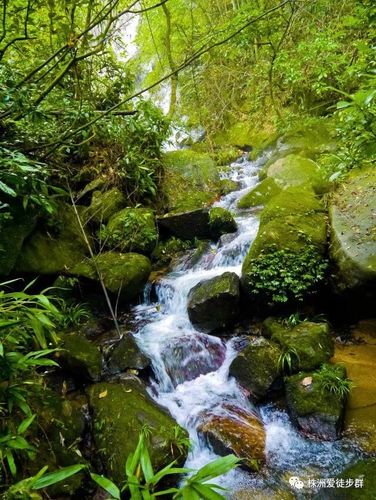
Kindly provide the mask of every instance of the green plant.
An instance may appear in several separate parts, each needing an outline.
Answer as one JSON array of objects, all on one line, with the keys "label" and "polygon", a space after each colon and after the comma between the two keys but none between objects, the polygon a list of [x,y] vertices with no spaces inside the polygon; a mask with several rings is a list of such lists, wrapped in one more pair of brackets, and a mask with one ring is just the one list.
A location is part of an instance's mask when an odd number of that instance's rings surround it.
[{"label": "green plant", "polygon": [[278,303],[283,303],[289,300],[302,301],[306,295],[314,292],[319,284],[323,282],[328,264],[327,260],[323,258],[315,247],[308,246],[299,253],[288,250],[279,250],[275,247],[271,247],[250,261],[248,281],[252,286],[252,293],[261,300],[265,300]]},{"label": "green plant", "polygon": [[164,496],[175,499],[209,500],[225,498],[217,492],[221,487],[210,482],[213,479],[233,469],[240,463],[239,459],[232,455],[220,458],[208,464],[192,475],[184,480],[181,488],[173,487],[163,490],[159,489],[161,481],[171,476],[192,473],[191,469],[176,467],[176,460],[157,472],[153,470],[147,445],[147,438],[148,432],[145,428],[140,434],[139,440],[135,451],[128,456],[125,468],[126,476],[124,485],[120,488],[106,477],[91,473],[92,479],[107,492],[111,495],[111,500],[120,500],[122,492],[128,492],[133,500],[146,500]]},{"label": "green plant", "polygon": [[288,348],[283,350],[279,357],[278,362],[279,372],[291,374],[293,369],[294,368],[298,368],[300,363],[300,356],[295,348]]},{"label": "green plant", "polygon": [[323,364],[319,371],[315,375],[315,381],[317,381],[320,387],[324,391],[329,392],[336,395],[341,399],[347,396],[350,392],[354,386],[353,382],[345,376],[345,370],[343,366],[337,365]]},{"label": "green plant", "polygon": [[79,304],[69,303],[63,299],[59,299],[57,305],[61,315],[60,321],[58,322],[58,326],[64,329],[79,326],[83,322],[91,317],[91,312],[87,304],[77,303]]}]

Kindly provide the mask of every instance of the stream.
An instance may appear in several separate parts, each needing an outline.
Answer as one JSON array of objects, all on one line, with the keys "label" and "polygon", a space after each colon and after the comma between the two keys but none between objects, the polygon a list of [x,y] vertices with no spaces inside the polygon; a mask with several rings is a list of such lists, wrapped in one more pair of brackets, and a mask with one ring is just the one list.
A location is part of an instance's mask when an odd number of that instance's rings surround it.
[{"label": "stream", "polygon": [[228,489],[229,498],[236,498],[236,492],[262,491],[266,495],[289,489],[288,478],[293,475],[305,478],[335,477],[357,454],[355,446],[343,439],[335,442],[319,442],[306,439],[295,430],[285,410],[273,403],[259,405],[255,408],[233,378],[228,375],[229,366],[241,346],[241,339],[232,337],[226,340],[196,331],[189,320],[187,312],[187,297],[191,288],[202,280],[230,271],[240,275],[242,262],[258,230],[257,211],[237,210],[237,200],[258,182],[258,171],[272,153],[268,152],[251,162],[246,155],[230,165],[223,176],[237,182],[240,189],[224,196],[215,205],[231,210],[234,214],[238,225],[237,234],[224,236],[203,254],[198,262],[193,265],[189,259],[182,259],[171,272],[163,277],[156,286],[156,300],[152,301],[146,289],[144,303],[133,308],[134,322],[139,325],[135,333],[136,340],[140,348],[151,358],[155,377],[149,388],[150,394],[158,403],[167,408],[178,423],[188,431],[192,445],[186,464],[189,468],[198,468],[218,457],[196,431],[203,412],[220,408],[225,411],[226,406],[235,405],[248,411],[258,411],[266,429],[266,464],[260,473],[251,473],[238,469],[215,481]]}]

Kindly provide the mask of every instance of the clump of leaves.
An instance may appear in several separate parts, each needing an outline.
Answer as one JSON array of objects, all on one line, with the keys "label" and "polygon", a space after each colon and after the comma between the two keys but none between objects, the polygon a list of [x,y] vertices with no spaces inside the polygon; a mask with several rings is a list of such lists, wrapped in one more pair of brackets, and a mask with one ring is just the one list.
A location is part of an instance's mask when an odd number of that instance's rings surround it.
[{"label": "clump of leaves", "polygon": [[321,368],[315,375],[315,381],[317,381],[319,385],[322,390],[336,395],[341,398],[346,397],[354,386],[353,382],[345,376],[345,370],[341,365],[337,365],[323,364]]},{"label": "clump of leaves", "polygon": [[300,356],[295,348],[287,348],[282,351],[279,357],[278,362],[279,371],[282,373],[286,373],[291,374],[294,367],[299,367],[300,361]]},{"label": "clump of leaves", "polygon": [[316,248],[312,246],[309,246],[299,253],[288,250],[279,250],[275,247],[271,247],[257,257],[252,259],[249,266],[248,280],[252,289],[252,293],[262,300],[277,303],[283,303],[291,300],[302,301],[307,294],[315,292],[318,285],[323,282],[328,264],[327,260],[322,257]]},{"label": "clump of leaves", "polygon": [[69,303],[62,299],[58,301],[58,307],[61,313],[61,317],[59,321],[58,326],[64,329],[79,326],[83,322],[91,317],[91,312],[87,304],[73,303]]}]

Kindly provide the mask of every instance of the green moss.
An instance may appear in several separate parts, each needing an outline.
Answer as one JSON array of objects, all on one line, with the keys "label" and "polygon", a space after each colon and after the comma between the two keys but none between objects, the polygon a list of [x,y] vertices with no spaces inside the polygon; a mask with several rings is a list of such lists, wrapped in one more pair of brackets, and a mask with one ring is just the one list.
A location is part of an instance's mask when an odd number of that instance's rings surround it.
[{"label": "green moss", "polygon": [[267,176],[273,179],[279,187],[284,188],[292,186],[310,186],[316,193],[321,194],[328,191],[329,185],[325,172],[314,161],[299,155],[290,154],[276,161],[267,168]]},{"label": "green moss", "polygon": [[[68,272],[78,263],[82,261],[89,252],[88,248],[77,220],[74,210],[70,205],[64,204],[60,204],[57,211],[57,218],[55,232],[48,232],[39,230],[34,233],[25,241],[15,267],[17,272],[25,272],[41,274],[51,274]],[[83,208],[78,206],[78,211],[82,216]]]},{"label": "green moss", "polygon": [[165,208],[170,212],[183,212],[206,206],[213,202],[219,195],[221,191],[221,186],[218,169],[214,161],[209,154],[199,153],[189,150],[181,150],[166,153],[164,159],[164,175],[161,185],[161,190],[165,200]]},{"label": "green moss", "polygon": [[99,380],[102,368],[102,360],[100,352],[96,346],[79,333],[74,332],[60,335],[63,350],[57,353],[57,357],[60,364],[74,375],[80,378],[80,380],[84,379],[94,381]]},{"label": "green moss", "polygon": [[151,265],[149,259],[145,256],[134,253],[128,253],[106,252],[95,256],[95,266],[92,259],[87,259],[77,265],[72,269],[71,274],[80,276],[97,281],[96,265],[100,271],[104,281],[105,287],[111,292],[115,294],[121,292],[122,299],[129,300],[138,295],[142,290],[146,282],[151,271]]},{"label": "green moss", "polygon": [[91,220],[100,223],[107,222],[110,218],[112,216],[118,212],[126,206],[127,202],[124,194],[116,188],[104,192],[98,191],[94,191],[92,197],[91,203],[88,209],[88,214]]},{"label": "green moss", "polygon": [[159,241],[155,249],[152,254],[152,259],[160,265],[166,264],[167,265],[171,262],[173,258],[186,251],[193,247],[193,243],[189,241],[179,239],[173,236],[168,239],[164,241]]},{"label": "green moss", "polygon": [[142,208],[125,208],[111,217],[107,225],[100,232],[101,239],[107,247],[114,248],[121,251],[136,252],[148,254],[154,250],[158,237],[153,211]]},{"label": "green moss", "polygon": [[[353,481],[357,479],[363,481],[363,488],[358,488],[352,487],[346,489],[346,500],[369,500],[376,497],[376,458],[367,458],[358,461],[354,464],[348,467],[340,474],[340,478],[345,479],[343,480],[349,479]],[[344,498],[342,489],[333,490],[332,498],[338,499],[342,500]]]},{"label": "green moss", "polygon": [[[175,446],[176,442],[176,423],[168,413],[154,402],[140,383],[135,379],[126,379],[121,384],[109,383],[95,384],[89,388],[90,405],[93,413],[93,430],[96,446],[109,476],[120,484],[124,477],[124,468],[127,457],[135,450],[141,430],[146,426],[150,429],[150,444],[149,449],[155,470],[162,468],[175,459],[180,463],[185,461],[185,453],[180,453]],[[186,432],[180,428],[180,433],[186,436]]]},{"label": "green moss", "polygon": [[237,225],[235,220],[232,214],[227,210],[221,207],[215,207],[210,210],[209,217],[210,230],[214,239],[218,239],[222,235],[228,233],[232,233],[237,231]]},{"label": "green moss", "polygon": [[376,209],[376,172],[374,168],[365,169],[352,171],[348,177],[335,194],[331,202],[329,212],[331,228],[331,255],[338,268],[337,279],[340,289],[352,288],[362,285],[374,284],[376,280],[376,233],[375,229]]},{"label": "green moss", "polygon": [[281,187],[277,185],[273,178],[265,178],[261,183],[251,190],[240,199],[237,205],[241,209],[245,209],[256,206],[260,205],[264,205],[268,202],[281,191]]},{"label": "green moss", "polygon": [[230,179],[221,179],[220,182],[221,195],[226,195],[232,192],[237,190],[239,187],[239,183]]}]

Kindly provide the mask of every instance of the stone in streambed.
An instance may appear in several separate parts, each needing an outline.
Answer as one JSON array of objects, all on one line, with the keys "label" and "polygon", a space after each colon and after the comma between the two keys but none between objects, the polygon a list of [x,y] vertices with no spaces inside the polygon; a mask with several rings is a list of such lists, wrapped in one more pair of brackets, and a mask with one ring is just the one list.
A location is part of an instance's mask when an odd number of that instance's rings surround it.
[{"label": "stone in streambed", "polygon": [[150,434],[148,446],[154,470],[159,470],[177,459],[177,465],[184,463],[188,452],[183,446],[177,446],[177,435],[187,438],[187,433],[178,425],[168,412],[153,401],[148,394],[145,388],[136,377],[131,377],[119,383],[101,383],[92,385],[88,390],[89,400],[93,421],[93,432],[96,448],[110,478],[120,484],[124,479],[124,469],[127,458],[136,448],[140,432],[146,426],[150,429]]},{"label": "stone in streambed", "polygon": [[237,206],[241,209],[245,209],[261,205],[264,205],[268,202],[283,189],[277,185],[273,178],[266,178],[242,197],[238,202]]},{"label": "stone in streambed", "polygon": [[221,207],[215,207],[210,210],[209,217],[210,230],[212,238],[217,241],[222,235],[229,233],[235,233],[237,230],[237,225],[235,220],[232,214],[227,210]]},{"label": "stone in streambed", "polygon": [[235,358],[231,363],[229,371],[230,375],[235,377],[238,383],[250,392],[252,396],[258,399],[264,397],[280,374],[279,365],[279,359],[282,352],[277,344],[262,337],[250,337],[247,345]]},{"label": "stone in streambed", "polygon": [[186,336],[170,340],[164,345],[161,356],[167,372],[174,386],[189,380],[192,380],[203,374],[215,371],[223,364],[226,353],[226,347],[220,339],[201,334],[191,334]]},{"label": "stone in streambed", "polygon": [[[294,422],[301,431],[307,436],[327,440],[334,440],[338,438],[342,432],[345,411],[346,397],[341,396],[326,389],[321,385],[318,372],[301,372],[285,379],[286,389],[286,399],[288,410]],[[339,365],[333,365],[333,370],[336,369],[336,375],[344,379],[346,378],[346,370]]]},{"label": "stone in streambed", "polygon": [[239,312],[239,299],[240,295],[239,286],[239,278],[235,273],[227,272],[219,276],[200,282],[190,290],[188,297],[188,313],[190,320],[195,327],[200,330],[208,333],[230,325],[237,319]]},{"label": "stone in streambed", "polygon": [[110,373],[114,374],[122,372],[128,369],[143,370],[150,366],[150,361],[147,356],[142,353],[134,339],[133,335],[127,332],[112,348],[109,354],[107,365]]},{"label": "stone in streambed", "polygon": [[107,222],[111,217],[122,209],[128,204],[125,195],[121,191],[116,188],[114,188],[104,192],[98,191],[93,191],[91,203],[87,210],[88,218],[99,224]]},{"label": "stone in streambed", "polygon": [[334,352],[334,343],[327,323],[319,323],[304,321],[295,326],[291,327],[282,321],[274,318],[267,318],[263,324],[263,334],[278,344],[279,344],[283,351],[291,353],[292,371],[306,370],[307,371],[317,368],[330,359]]},{"label": "stone in streambed", "polygon": [[218,413],[209,413],[202,415],[203,421],[198,427],[198,431],[208,442],[212,447],[215,453],[224,456],[231,453],[243,459],[242,465],[253,471],[258,471],[261,465],[265,460],[265,430],[262,421],[256,413],[233,405],[228,404],[219,409]]},{"label": "stone in streambed", "polygon": [[184,240],[194,240],[195,238],[204,239],[209,239],[211,238],[209,211],[205,208],[201,208],[186,212],[174,213],[169,213],[157,218],[158,227],[161,233],[166,233],[168,234]]}]

